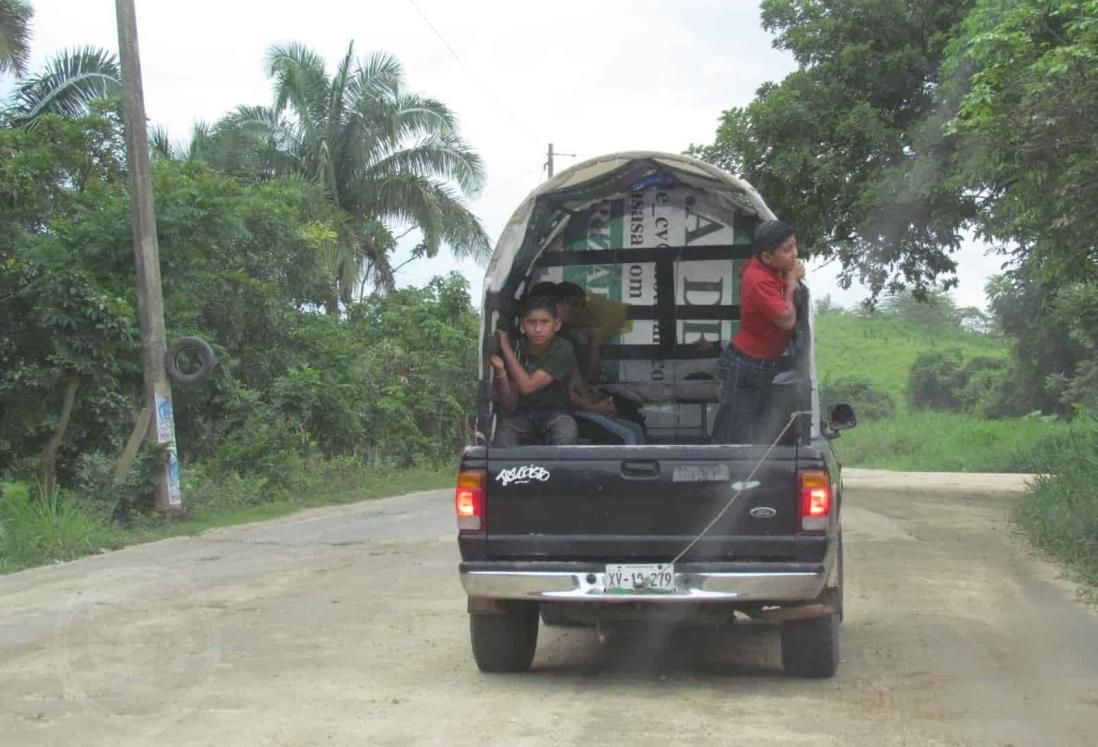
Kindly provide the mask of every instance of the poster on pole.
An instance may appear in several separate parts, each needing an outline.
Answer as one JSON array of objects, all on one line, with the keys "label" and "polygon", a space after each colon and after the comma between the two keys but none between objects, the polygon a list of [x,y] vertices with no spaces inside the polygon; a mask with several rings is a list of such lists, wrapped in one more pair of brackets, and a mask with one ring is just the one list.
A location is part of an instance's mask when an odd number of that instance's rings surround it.
[{"label": "poster on pole", "polygon": [[160,444],[168,444],[167,453],[168,458],[167,469],[167,475],[168,501],[171,506],[181,505],[180,469],[174,431],[174,413],[171,401],[158,393],[155,395],[157,440]]}]

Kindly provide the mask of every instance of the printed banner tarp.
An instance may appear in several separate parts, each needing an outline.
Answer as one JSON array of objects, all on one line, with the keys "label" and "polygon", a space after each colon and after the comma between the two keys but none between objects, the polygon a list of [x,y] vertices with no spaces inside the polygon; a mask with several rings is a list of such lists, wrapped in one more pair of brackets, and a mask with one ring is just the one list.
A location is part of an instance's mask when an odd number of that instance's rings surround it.
[{"label": "printed banner tarp", "polygon": [[[554,252],[597,251],[743,245],[749,244],[756,217],[737,216],[732,227],[711,217],[714,211],[704,192],[688,188],[653,186],[625,197],[600,202],[582,214],[574,217],[560,239],[546,250],[550,258]],[[637,262],[551,266],[540,267],[533,280],[572,281],[590,294],[612,302],[652,308],[658,301],[656,262]],[[679,307],[737,306],[740,259],[678,260],[674,266],[674,303]],[[681,382],[715,378],[716,360],[710,356],[696,359],[604,361],[603,374],[605,383]],[[720,347],[729,342],[739,324],[731,319],[689,318],[688,312],[678,314],[674,333],[680,346],[707,342]],[[621,345],[659,345],[663,333],[657,320],[637,319],[627,322],[621,334],[603,342]]]}]

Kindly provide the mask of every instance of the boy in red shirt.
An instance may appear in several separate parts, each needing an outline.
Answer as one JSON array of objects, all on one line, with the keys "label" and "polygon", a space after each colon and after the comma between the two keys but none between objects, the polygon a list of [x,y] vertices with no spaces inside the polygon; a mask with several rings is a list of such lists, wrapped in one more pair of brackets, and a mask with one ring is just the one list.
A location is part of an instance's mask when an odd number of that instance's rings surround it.
[{"label": "boy in red shirt", "polygon": [[760,426],[768,405],[771,386],[779,360],[790,340],[797,320],[794,296],[798,284],[806,270],[798,258],[795,232],[791,225],[775,220],[761,223],[756,229],[752,244],[755,255],[744,268],[741,279],[739,331],[719,359],[718,378],[720,382],[719,405],[714,428],[713,443],[757,443],[762,435]]}]

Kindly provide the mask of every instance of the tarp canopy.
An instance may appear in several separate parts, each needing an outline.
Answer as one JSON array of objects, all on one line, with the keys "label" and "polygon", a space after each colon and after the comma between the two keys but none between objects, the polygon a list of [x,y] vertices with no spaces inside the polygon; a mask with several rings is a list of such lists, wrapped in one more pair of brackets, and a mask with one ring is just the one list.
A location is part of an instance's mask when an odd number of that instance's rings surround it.
[{"label": "tarp canopy", "polygon": [[539,281],[572,282],[585,290],[602,329],[600,385],[643,406],[650,432],[666,420],[668,433],[696,429],[700,438],[710,427],[717,396],[716,365],[719,351],[732,338],[739,324],[739,268],[751,255],[750,244],[755,224],[775,217],[751,185],[707,163],[681,155],[636,150],[608,155],[582,162],[541,185],[522,202],[503,231],[485,275],[483,340],[488,338],[503,315],[505,323],[526,291]]},{"label": "tarp canopy", "polygon": [[547,246],[552,235],[564,228],[561,224],[593,203],[629,196],[649,183],[653,186],[674,181],[710,196],[713,214],[706,217],[731,226],[736,215],[749,216],[764,220],[774,217],[760,195],[749,183],[700,160],[681,155],[651,151],[628,151],[597,157],[580,163],[560,173],[531,192],[516,210],[502,232],[486,271],[484,287],[486,295],[504,291],[511,277],[513,286],[525,276],[531,263]]}]

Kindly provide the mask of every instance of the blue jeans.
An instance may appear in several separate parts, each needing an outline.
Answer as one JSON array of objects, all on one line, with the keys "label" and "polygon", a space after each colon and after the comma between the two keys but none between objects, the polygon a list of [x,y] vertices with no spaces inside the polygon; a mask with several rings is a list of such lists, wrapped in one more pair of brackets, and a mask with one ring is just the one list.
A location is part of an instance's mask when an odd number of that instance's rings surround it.
[{"label": "blue jeans", "polygon": [[578,411],[573,414],[575,418],[589,421],[600,426],[616,437],[621,439],[623,445],[636,445],[645,443],[643,427],[638,423],[617,417],[587,412]]},{"label": "blue jeans", "polygon": [[720,385],[718,398],[719,404],[715,420],[712,441],[716,444],[749,444],[765,442],[763,422],[769,407],[773,377],[779,372],[776,364],[749,358],[730,345],[721,354],[718,366],[718,378]]}]

